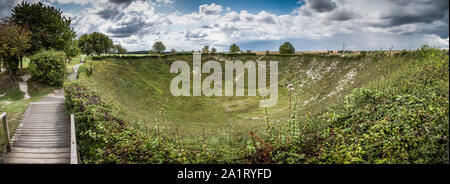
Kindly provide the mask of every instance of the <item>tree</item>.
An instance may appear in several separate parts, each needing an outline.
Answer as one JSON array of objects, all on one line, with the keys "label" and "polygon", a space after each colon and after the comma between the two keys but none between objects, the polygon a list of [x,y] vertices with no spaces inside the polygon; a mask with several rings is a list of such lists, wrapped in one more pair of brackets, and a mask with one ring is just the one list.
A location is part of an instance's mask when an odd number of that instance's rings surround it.
[{"label": "tree", "polygon": [[109,53],[110,53],[112,49],[115,49],[112,39],[111,39],[106,35],[102,33],[96,32],[94,32],[90,34],[85,34],[81,36],[78,40],[78,45],[82,52],[88,55],[90,55],[94,53],[98,55]]},{"label": "tree", "polygon": [[32,32],[31,39],[31,46],[26,53],[33,54],[42,49],[54,49],[59,51],[63,51],[69,47],[70,47],[76,36],[75,32],[71,26],[71,19],[63,16],[61,11],[51,6],[46,6],[41,2],[30,4],[24,0],[22,3],[17,5],[12,11],[11,19],[15,24],[26,28]]},{"label": "tree", "polygon": [[0,59],[3,60],[5,66],[9,73],[10,78],[11,82],[15,81],[14,75],[16,75],[20,58],[25,51],[31,47],[30,43],[31,37],[31,32],[25,28],[14,24],[13,22],[6,20],[2,20],[0,23]]},{"label": "tree", "polygon": [[108,52],[114,45],[113,46],[113,41],[106,35],[102,33],[96,32],[92,32],[94,33],[90,34],[90,41],[93,46],[93,49],[96,54],[99,55],[108,53]]},{"label": "tree", "polygon": [[209,46],[204,46],[202,50],[203,53],[209,53]]},{"label": "tree", "polygon": [[237,44],[232,44],[230,47],[230,52],[233,53],[239,52],[240,50],[239,46],[235,45]]},{"label": "tree", "polygon": [[294,54],[295,50],[295,49],[290,42],[286,42],[282,44],[279,48],[279,53],[282,54]]},{"label": "tree", "polygon": [[158,54],[159,54],[163,53],[166,49],[165,45],[160,41],[156,42],[155,42],[153,46],[153,51],[154,51]]},{"label": "tree", "polygon": [[211,50],[212,53],[216,53],[217,52],[216,48],[213,47]]},{"label": "tree", "polygon": [[115,47],[117,51],[118,54],[123,56],[123,54],[127,53],[127,50],[119,44],[120,45],[115,45]]},{"label": "tree", "polygon": [[175,54],[177,51],[175,49],[171,49],[171,54]]},{"label": "tree", "polygon": [[78,46],[77,40],[73,41],[73,42],[69,44],[69,46],[65,48],[64,52],[65,52],[67,58],[70,59],[79,55],[80,51],[80,48]]},{"label": "tree", "polygon": [[90,35],[88,34],[83,34],[78,40],[78,47],[80,48],[81,52],[87,55],[91,55],[94,51],[92,43],[90,40]]}]

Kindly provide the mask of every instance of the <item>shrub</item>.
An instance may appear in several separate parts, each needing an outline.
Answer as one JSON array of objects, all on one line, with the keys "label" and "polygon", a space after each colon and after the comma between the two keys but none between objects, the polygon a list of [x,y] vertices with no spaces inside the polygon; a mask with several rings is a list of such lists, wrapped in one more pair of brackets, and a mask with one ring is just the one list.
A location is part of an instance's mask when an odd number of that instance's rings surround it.
[{"label": "shrub", "polygon": [[[260,141],[269,146],[246,157],[250,162],[263,163],[269,162],[276,163],[370,163],[374,164],[389,163],[403,164],[408,163],[448,163],[449,156],[449,100],[449,63],[448,56],[443,55],[438,49],[430,48],[426,46],[413,53],[407,64],[416,65],[411,69],[405,70],[375,84],[355,90],[346,97],[344,101],[315,114],[298,117],[290,120],[293,125],[275,133],[267,131],[257,132],[262,137]],[[383,55],[373,56],[378,57]]]},{"label": "shrub", "polygon": [[52,86],[62,86],[65,78],[66,65],[65,63],[66,57],[64,52],[59,52],[49,50],[41,51],[30,58],[30,63],[29,68],[32,76],[38,78],[44,82]]},{"label": "shrub", "polygon": [[290,42],[286,42],[282,44],[279,48],[279,53],[282,54],[293,54],[295,53],[295,49],[291,43]]}]

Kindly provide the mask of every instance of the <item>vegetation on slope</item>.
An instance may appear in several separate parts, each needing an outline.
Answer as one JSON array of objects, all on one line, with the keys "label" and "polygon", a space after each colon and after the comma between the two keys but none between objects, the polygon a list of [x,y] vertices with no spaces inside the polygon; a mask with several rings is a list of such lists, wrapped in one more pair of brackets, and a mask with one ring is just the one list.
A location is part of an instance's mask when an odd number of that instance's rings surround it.
[{"label": "vegetation on slope", "polygon": [[449,135],[449,100],[449,58],[437,49],[423,47],[422,49],[406,57],[412,61],[405,63],[415,66],[389,77],[376,81],[363,88],[356,89],[340,103],[319,113],[309,116],[299,116],[290,120],[291,125],[282,130],[272,130],[261,132],[263,139],[254,137],[258,144],[247,158],[253,162],[262,163],[368,163],[448,163]]},{"label": "vegetation on slope", "polygon": [[[66,103],[69,110],[76,115],[78,136],[83,163],[435,163],[448,162],[448,128],[448,56],[443,56],[441,52],[434,49],[424,48],[420,50],[395,57],[366,58],[368,57],[347,58],[337,61],[332,57],[325,57],[318,61],[321,57],[305,58],[289,62],[289,57],[280,61],[280,86],[292,81],[299,88],[295,95],[294,116],[287,118],[288,104],[282,101],[280,106],[271,110],[281,112],[269,114],[270,123],[275,125],[268,129],[258,123],[259,128],[244,129],[238,126],[228,128],[241,129],[241,133],[206,136],[202,133],[187,137],[179,133],[177,126],[164,129],[159,122],[178,116],[172,112],[182,112],[179,107],[187,111],[178,115],[186,118],[180,122],[178,127],[187,126],[190,119],[185,117],[206,118],[213,125],[220,122],[206,115],[202,116],[185,107],[203,108],[215,115],[228,113],[207,105],[225,103],[245,104],[252,101],[248,99],[202,98],[204,97],[180,99],[171,98],[163,84],[170,83],[171,76],[168,71],[171,61],[189,58],[161,58],[152,61],[144,60],[122,60],[112,59],[90,62],[82,67],[81,80],[66,85]],[[132,114],[145,114],[149,117],[159,118],[156,124],[148,126],[146,121],[141,121]],[[250,111],[263,111],[259,108],[255,107],[227,115],[248,116]],[[252,120],[242,118],[242,125]],[[287,97],[285,92],[279,100]],[[336,104],[331,107],[325,104]]]}]

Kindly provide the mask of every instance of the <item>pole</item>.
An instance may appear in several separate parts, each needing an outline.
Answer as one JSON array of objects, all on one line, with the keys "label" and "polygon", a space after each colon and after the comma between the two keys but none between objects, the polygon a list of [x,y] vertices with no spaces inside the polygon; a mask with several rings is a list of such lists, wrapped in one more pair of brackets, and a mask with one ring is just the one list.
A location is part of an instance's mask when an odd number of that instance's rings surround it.
[{"label": "pole", "polygon": [[7,117],[6,113],[2,113],[0,116],[1,119],[3,119],[3,125],[5,138],[6,148],[7,152],[10,152],[11,150],[11,144],[9,134],[9,130],[7,122]]}]

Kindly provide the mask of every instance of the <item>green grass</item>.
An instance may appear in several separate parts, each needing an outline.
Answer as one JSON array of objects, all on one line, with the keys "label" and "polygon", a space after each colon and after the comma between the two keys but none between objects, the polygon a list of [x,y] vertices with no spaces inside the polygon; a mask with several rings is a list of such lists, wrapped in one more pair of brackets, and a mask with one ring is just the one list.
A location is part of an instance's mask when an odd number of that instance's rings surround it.
[{"label": "green grass", "polygon": [[[418,51],[405,53],[398,56],[357,57],[299,56],[268,56],[265,60],[279,60],[280,82],[280,93],[278,106],[268,109],[270,128],[266,127],[264,109],[257,106],[258,97],[173,97],[168,90],[173,74],[168,73],[170,65],[175,60],[193,61],[187,56],[173,56],[162,58],[109,59],[90,61],[82,67],[80,80],[69,83],[65,86],[67,107],[77,117],[77,130],[83,163],[448,163],[448,58],[435,49],[425,47]],[[293,117],[288,118],[287,83],[295,84]],[[251,56],[235,56],[227,59],[256,60]]]},{"label": "green grass", "polygon": [[[80,80],[90,88],[100,93],[110,103],[117,105],[128,118],[150,128],[158,126],[164,127],[167,132],[173,134],[178,133],[185,137],[195,137],[200,135],[213,136],[223,135],[232,136],[248,136],[248,131],[259,130],[266,127],[264,109],[258,106],[260,97],[173,97],[169,89],[170,83],[175,75],[169,73],[170,64],[177,60],[183,60],[192,63],[192,56],[170,56],[166,58],[126,59],[109,58],[101,61],[90,61],[81,68]],[[295,110],[302,114],[311,113],[324,109],[329,105],[342,100],[352,89],[360,87],[373,80],[397,71],[406,66],[400,58],[392,58],[381,61],[375,62],[367,58],[357,59],[352,59],[336,57],[304,57],[300,56],[280,57],[270,56],[261,60],[279,60],[279,91],[278,104],[274,107],[268,109],[271,124],[286,125],[289,111],[289,98],[286,86],[292,82],[296,88],[293,94]],[[337,90],[334,95],[328,96],[339,85],[339,81],[344,80],[351,70],[357,71],[352,81],[344,84],[342,90]],[[223,59],[238,59],[243,61],[256,60],[261,56],[237,56]],[[93,68],[93,74],[89,76],[84,71],[88,67]],[[313,75],[321,75],[320,79],[312,80],[307,71]],[[203,61],[216,58],[213,56],[202,57]]]}]

